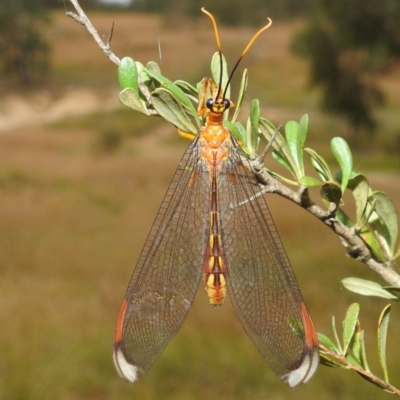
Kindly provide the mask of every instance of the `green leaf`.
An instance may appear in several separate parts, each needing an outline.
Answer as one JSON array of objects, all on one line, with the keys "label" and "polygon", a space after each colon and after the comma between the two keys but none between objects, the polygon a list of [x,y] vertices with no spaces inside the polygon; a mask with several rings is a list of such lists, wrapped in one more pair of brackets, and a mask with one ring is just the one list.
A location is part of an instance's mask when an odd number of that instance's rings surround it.
[{"label": "green leaf", "polygon": [[245,92],[247,88],[248,80],[248,73],[246,68],[243,72],[242,78],[241,82],[237,101],[235,107],[235,111],[232,119],[231,120],[232,123],[236,123],[235,122],[239,114],[241,106],[243,102]]},{"label": "green leaf", "polygon": [[372,296],[384,298],[389,299],[397,299],[397,297],[386,290],[382,288],[382,286],[375,282],[370,281],[354,277],[349,277],[342,280],[343,285],[347,290],[366,296]]},{"label": "green leaf", "polygon": [[118,68],[118,76],[120,85],[122,89],[131,88],[134,92],[138,93],[138,70],[135,62],[132,58],[128,57],[123,57]]},{"label": "green leaf", "polygon": [[295,176],[294,172],[291,165],[284,155],[281,153],[275,150],[273,150],[272,154],[273,158],[286,168]]},{"label": "green leaf", "polygon": [[299,122],[298,131],[298,153],[299,163],[301,170],[301,174],[304,175],[304,166],[303,155],[304,145],[306,140],[308,127],[308,114],[304,114],[301,118]]},{"label": "green leaf", "polygon": [[321,182],[317,179],[313,177],[304,175],[305,176],[302,176],[299,183],[307,187],[314,187],[321,186]]},{"label": "green leaf", "polygon": [[[363,240],[371,249],[377,259],[384,262],[386,259],[382,251],[381,244],[379,243],[375,234],[365,227],[358,232],[360,236]],[[376,225],[380,222],[378,221],[374,224]],[[372,214],[376,215],[376,212]]]},{"label": "green leaf", "polygon": [[344,225],[351,228],[352,227],[354,226],[354,223],[342,209],[338,208],[336,211],[336,218]]},{"label": "green leaf", "polygon": [[362,359],[361,354],[361,342],[360,340],[361,328],[359,320],[357,319],[354,333],[352,338],[350,342],[349,348],[358,362],[360,364]]},{"label": "green leaf", "polygon": [[180,103],[173,97],[169,91],[162,88],[157,88],[152,94],[152,102],[154,107],[161,117],[170,122],[178,128],[185,132],[197,134],[198,132],[187,115],[184,111]]},{"label": "green leaf", "polygon": [[360,341],[361,349],[360,353],[361,357],[361,364],[366,371],[370,372],[370,371],[367,360],[365,346],[364,335],[364,331],[363,329],[360,333]]},{"label": "green leaf", "polygon": [[[221,77],[220,70],[221,72],[221,66],[220,55],[217,51],[212,57],[211,66],[211,71],[214,82],[220,85]],[[227,67],[226,58],[222,54],[222,73],[221,96],[225,89],[227,89],[225,95],[228,100],[230,97],[230,87],[226,88],[229,78]],[[228,119],[229,109],[224,112],[224,119]]]},{"label": "green leaf", "polygon": [[299,180],[303,174],[303,169],[300,163],[300,159],[299,136],[299,124],[295,121],[288,121],[285,126],[285,133],[287,145],[290,151],[292,158],[294,162],[292,166],[295,173],[296,178]]},{"label": "green leaf", "polygon": [[331,146],[332,152],[338,162],[341,169],[342,173],[341,189],[343,194],[347,186],[348,182],[351,175],[353,166],[352,154],[349,147],[347,143],[344,139],[339,137],[336,137],[331,140]]},{"label": "green leaf", "polygon": [[310,148],[305,148],[305,150],[311,157],[311,161],[316,171],[320,176],[323,181],[334,181],[333,176],[327,163],[319,154],[312,149]]},{"label": "green leaf", "polygon": [[389,303],[383,310],[380,316],[378,323],[378,328],[377,332],[378,340],[378,346],[379,358],[380,362],[383,372],[385,383],[389,383],[388,371],[386,361],[386,349],[387,331],[388,327],[390,310],[391,306]]},{"label": "green leaf", "polygon": [[357,366],[361,368],[362,368],[362,365],[360,363],[352,354],[348,353],[347,353],[345,357],[348,361]]},{"label": "green leaf", "polygon": [[325,182],[323,183],[320,191],[321,197],[331,203],[339,204],[342,197],[342,193],[341,188],[335,181],[330,181],[332,182]]},{"label": "green leaf", "polygon": [[332,330],[336,344],[340,354],[344,354],[343,353],[339,338],[336,328],[335,318],[336,317],[332,316]]},{"label": "green leaf", "polygon": [[348,308],[345,317],[343,321],[343,355],[345,355],[352,339],[355,331],[356,326],[360,308],[359,304],[355,303]]},{"label": "green leaf", "polygon": [[187,112],[195,119],[197,125],[196,134],[199,127],[200,129],[200,121],[198,117],[197,112],[194,107],[192,103],[186,94],[176,85],[172,82],[166,78],[154,72],[147,70],[148,75],[157,82],[159,83],[164,90],[169,92],[176,100],[175,101],[182,104]]},{"label": "green leaf", "polygon": [[339,351],[336,345],[325,335],[317,331],[318,341],[330,350],[336,353],[339,353]]},{"label": "green leaf", "polygon": [[161,76],[161,70],[159,66],[156,62],[152,61],[149,61],[146,66],[146,69],[152,73],[156,74],[160,76]]},{"label": "green leaf", "polygon": [[144,104],[144,102],[140,97],[138,93],[136,92],[131,88],[126,88],[119,94],[119,98],[122,104],[142,113],[146,115],[150,115],[150,113],[147,109]]},{"label": "green leaf", "polygon": [[398,218],[396,208],[391,198],[385,193],[381,191],[374,191],[370,196],[369,202],[374,204],[374,208],[376,212],[385,226],[385,230],[378,232],[385,240],[388,245],[390,251],[390,255],[394,255],[395,246],[397,241],[398,233]]},{"label": "green leaf", "polygon": [[259,136],[259,123],[260,113],[259,100],[257,99],[253,99],[251,103],[250,112],[250,134],[248,138],[247,143],[249,150],[253,152],[254,154],[258,146]]},{"label": "green leaf", "polygon": [[353,196],[355,200],[356,210],[356,228],[357,230],[364,226],[367,221],[368,216],[366,216],[368,197],[371,190],[367,179],[363,174],[353,173],[351,177],[348,182],[348,189],[352,191]]},{"label": "green leaf", "polygon": [[[284,160],[284,164],[283,164],[296,179],[298,181],[297,177],[294,172],[295,163],[292,156],[287,144],[283,136],[279,132],[272,144],[273,149],[275,149],[276,153],[272,153],[273,157],[280,163]],[[269,143],[276,130],[276,128],[271,122],[264,118],[260,117],[259,124],[259,128],[261,133],[266,139]],[[284,178],[286,182],[294,182]],[[292,184],[297,185],[297,182],[293,183],[289,183]]]},{"label": "green leaf", "polygon": [[245,129],[242,124],[238,122],[234,124],[230,121],[229,120],[225,120],[224,122],[224,126],[229,129],[232,134],[236,140],[237,141],[238,141],[241,147],[246,154],[250,154],[249,150],[247,147],[244,142],[244,138],[246,137],[246,133]]},{"label": "green leaf", "polygon": [[298,185],[298,182],[291,180],[277,173],[266,168],[266,169],[270,175],[274,178],[279,180],[290,185]]}]

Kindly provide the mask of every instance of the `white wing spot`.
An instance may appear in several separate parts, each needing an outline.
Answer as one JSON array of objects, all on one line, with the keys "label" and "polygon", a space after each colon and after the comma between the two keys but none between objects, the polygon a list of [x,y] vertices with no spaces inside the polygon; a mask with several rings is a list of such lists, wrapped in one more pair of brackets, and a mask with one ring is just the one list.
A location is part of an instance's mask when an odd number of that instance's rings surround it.
[{"label": "white wing spot", "polygon": [[118,372],[121,377],[122,378],[131,383],[134,383],[137,379],[138,381],[138,369],[135,365],[129,364],[120,348],[113,352],[113,358],[115,366]]}]

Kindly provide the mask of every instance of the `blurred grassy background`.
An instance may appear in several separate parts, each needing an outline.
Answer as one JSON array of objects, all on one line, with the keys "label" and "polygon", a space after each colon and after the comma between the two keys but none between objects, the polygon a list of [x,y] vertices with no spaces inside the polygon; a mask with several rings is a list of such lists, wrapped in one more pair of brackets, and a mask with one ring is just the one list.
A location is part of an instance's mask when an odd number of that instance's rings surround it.
[{"label": "blurred grassy background", "polygon": [[[390,396],[365,382],[353,373],[321,367],[313,381],[293,391],[286,388],[266,366],[241,328],[229,304],[217,309],[209,307],[202,287],[186,322],[160,359],[145,377],[133,387],[122,381],[114,370],[111,359],[112,340],[117,313],[134,266],[162,198],[187,142],[179,138],[174,128],[158,119],[145,117],[119,106],[116,67],[104,56],[84,29],[62,13],[56,12],[49,36],[53,47],[53,70],[49,81],[41,87],[17,90],[5,79],[0,83],[0,398],[5,399],[230,399],[384,399]],[[341,288],[340,280],[348,275],[378,280],[364,266],[348,258],[337,237],[303,211],[275,196],[270,196],[268,200],[309,308],[319,331],[331,336],[330,323],[333,314],[340,322],[349,303],[361,302],[361,321],[366,331],[370,364],[373,371],[379,372],[375,334],[376,320],[387,301],[354,295]],[[292,34],[303,22],[274,22],[273,27],[260,38],[243,63],[250,75],[247,103],[256,96],[261,100],[263,115],[276,124],[310,113],[310,133],[308,144],[328,156],[328,141],[335,135],[347,137],[346,127],[340,119],[322,114],[317,109],[318,92],[307,89],[307,64],[289,53],[288,47]],[[182,79],[195,83],[209,73],[209,63],[215,48],[213,32],[207,18],[192,22],[182,22],[175,28],[152,15],[94,12],[89,16],[101,34],[107,36],[111,23],[116,22],[112,49],[120,57],[128,55],[144,63],[151,59],[159,62],[158,39],[161,44],[163,74],[171,79]],[[390,75],[380,77],[389,99],[386,108],[379,111],[382,125],[379,135],[359,143],[355,153],[355,169],[368,175],[374,188],[387,191],[400,207],[399,149],[387,148],[388,138],[399,133],[400,68],[393,68]],[[251,28],[221,28],[223,51],[232,65],[253,33]],[[394,304],[388,339],[388,362],[393,384],[400,386],[398,374],[400,351],[396,346],[400,327],[399,307]]]}]

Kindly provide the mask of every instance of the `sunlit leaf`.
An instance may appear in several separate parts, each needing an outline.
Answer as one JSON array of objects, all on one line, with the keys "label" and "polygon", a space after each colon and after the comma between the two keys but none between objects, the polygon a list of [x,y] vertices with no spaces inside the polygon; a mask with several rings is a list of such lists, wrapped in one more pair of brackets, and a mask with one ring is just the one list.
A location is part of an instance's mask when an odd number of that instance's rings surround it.
[{"label": "sunlit leaf", "polygon": [[246,154],[250,154],[250,150],[247,147],[245,143],[246,135],[246,131],[242,124],[238,122],[237,121],[234,125],[231,121],[228,120],[224,121],[224,125],[230,130],[234,137],[239,143],[242,148],[245,152]]},{"label": "sunlit leaf", "polygon": [[370,372],[369,366],[367,360],[365,346],[364,334],[364,330],[363,329],[360,333],[360,339],[361,349],[360,353],[361,357],[361,364],[366,371]]},{"label": "sunlit leaf", "polygon": [[345,355],[352,339],[355,331],[356,326],[360,308],[359,304],[355,303],[348,308],[345,317],[343,321],[343,355]]},{"label": "sunlit leaf", "polygon": [[374,191],[370,196],[370,202],[373,202],[375,211],[377,213],[387,229],[381,233],[381,236],[388,235],[385,239],[389,246],[390,254],[393,255],[398,235],[398,218],[396,208],[392,200],[386,193],[379,191]]},{"label": "sunlit leaf", "polygon": [[349,277],[342,280],[342,284],[347,290],[366,296],[372,296],[384,298],[389,299],[397,299],[397,297],[386,290],[382,288],[382,286],[375,282],[362,279],[354,277]]},{"label": "sunlit leaf", "polygon": [[158,82],[164,90],[169,92],[176,100],[176,102],[181,103],[184,107],[190,114],[195,120],[198,126],[197,131],[200,126],[200,122],[196,111],[192,103],[183,91],[176,85],[171,81],[164,77],[156,73],[151,71],[147,71],[150,77]]},{"label": "sunlit leaf", "polygon": [[308,127],[308,114],[304,114],[301,118],[299,122],[298,131],[298,152],[299,164],[301,172],[301,175],[304,175],[304,166],[303,155],[304,145],[306,140]]},{"label": "sunlit leaf", "polygon": [[259,103],[258,99],[253,99],[251,103],[250,112],[250,135],[247,142],[249,149],[253,152],[255,152],[258,146],[259,136],[258,130],[259,126],[260,110]]},{"label": "sunlit leaf", "polygon": [[384,262],[386,260],[382,251],[381,245],[378,241],[375,234],[365,227],[359,231],[359,235],[372,251],[377,259]]},{"label": "sunlit leaf", "polygon": [[290,151],[292,157],[294,161],[294,165],[292,165],[292,169],[294,170],[296,178],[299,179],[302,175],[302,171],[303,169],[300,163],[300,159],[299,152],[300,154],[299,142],[299,124],[295,121],[288,121],[285,126],[285,133],[287,145]]},{"label": "sunlit leaf", "polygon": [[121,103],[137,111],[141,112],[146,115],[150,115],[150,113],[147,109],[144,104],[144,102],[140,97],[138,93],[136,92],[131,88],[127,88],[120,92],[119,97]]},{"label": "sunlit leaf", "polygon": [[183,131],[188,133],[197,134],[197,130],[192,123],[190,119],[184,111],[183,108],[171,94],[170,92],[162,88],[158,88],[153,92],[152,97],[153,106],[162,117]]},{"label": "sunlit leaf", "polygon": [[340,208],[339,207],[336,211],[336,216],[337,220],[341,222],[344,225],[351,228],[352,227],[354,226],[354,223],[346,213]]},{"label": "sunlit leaf", "polygon": [[319,332],[317,332],[318,339],[321,344],[322,344],[330,350],[336,353],[339,353],[339,351],[336,345],[325,335]]},{"label": "sunlit leaf", "polygon": [[312,149],[310,148],[305,148],[304,150],[311,156],[311,160],[314,167],[317,172],[320,176],[323,181],[334,181],[333,176],[327,163],[319,154]]},{"label": "sunlit leaf", "polygon": [[362,368],[362,366],[359,360],[358,360],[352,355],[353,354],[347,353],[345,357],[348,361],[357,366],[361,368]]},{"label": "sunlit leaf", "polygon": [[380,362],[383,372],[385,382],[389,383],[388,371],[387,367],[386,358],[386,350],[387,332],[389,320],[389,317],[391,305],[389,303],[383,310],[380,316],[378,323],[377,335],[378,337],[378,346],[379,358]]},{"label": "sunlit leaf", "polygon": [[341,169],[342,173],[341,189],[343,194],[347,186],[348,182],[351,175],[353,166],[352,154],[349,147],[347,143],[344,139],[339,137],[336,137],[331,140],[331,146],[332,152],[338,162]]},{"label": "sunlit leaf", "polygon": [[[293,169],[295,165],[292,155],[284,138],[279,132],[272,144],[273,149],[277,152],[277,160],[285,160],[285,163],[283,164],[296,179],[297,181],[297,177]],[[260,117],[259,128],[261,132],[268,142],[270,141],[276,130],[276,128],[271,122],[264,118]],[[293,183],[297,185],[297,182]],[[288,180],[292,183],[293,181]],[[274,159],[275,156],[273,152]]]},{"label": "sunlit leaf", "polygon": [[336,340],[336,345],[338,349],[340,354],[343,354],[342,346],[341,346],[338,334],[336,329],[336,325],[335,318],[336,317],[332,316],[332,331],[334,336],[335,342]]},{"label": "sunlit leaf", "polygon": [[273,150],[272,154],[273,158],[277,161],[287,169],[295,176],[295,175],[292,169],[292,165],[291,165],[283,154],[275,150]]},{"label": "sunlit leaf", "polygon": [[370,190],[371,190],[367,179],[363,174],[352,174],[352,175],[348,182],[348,189],[351,190],[355,200],[356,210],[356,229],[362,228],[366,222],[366,218],[364,217],[366,212],[366,207]]},{"label": "sunlit leaf", "polygon": [[161,76],[161,70],[159,66],[156,62],[152,61],[149,61],[146,66],[147,70],[150,71],[150,72]]},{"label": "sunlit leaf", "polygon": [[300,178],[300,184],[301,184],[307,187],[314,187],[321,186],[321,182],[317,179],[313,177],[305,175]]},{"label": "sunlit leaf", "polygon": [[274,178],[279,180],[290,185],[295,185],[299,184],[295,181],[289,179],[277,173],[266,168],[266,169],[270,175]]},{"label": "sunlit leaf", "polygon": [[350,349],[354,356],[358,361],[360,364],[362,359],[361,354],[361,340],[360,342],[361,326],[359,320],[357,319],[355,328],[354,333],[349,345],[349,349]]},{"label": "sunlit leaf", "polygon": [[243,102],[244,96],[247,88],[248,80],[248,73],[246,68],[243,72],[242,78],[239,90],[237,102],[236,102],[234,114],[231,120],[232,123],[235,123],[236,120],[240,111],[241,106]]},{"label": "sunlit leaf", "polygon": [[118,68],[118,76],[120,85],[122,89],[131,88],[134,92],[138,93],[138,71],[135,62],[132,58],[128,57],[123,57]]},{"label": "sunlit leaf", "polygon": [[[220,55],[217,51],[212,57],[211,66],[211,71],[213,80],[216,84],[220,85],[221,81],[221,60]],[[230,86],[226,87],[229,79],[229,75],[227,69],[227,65],[225,57],[222,54],[222,82],[220,90],[221,90],[221,96],[226,89],[225,97],[229,99],[230,97]],[[224,119],[228,119],[229,109],[224,112]]]}]

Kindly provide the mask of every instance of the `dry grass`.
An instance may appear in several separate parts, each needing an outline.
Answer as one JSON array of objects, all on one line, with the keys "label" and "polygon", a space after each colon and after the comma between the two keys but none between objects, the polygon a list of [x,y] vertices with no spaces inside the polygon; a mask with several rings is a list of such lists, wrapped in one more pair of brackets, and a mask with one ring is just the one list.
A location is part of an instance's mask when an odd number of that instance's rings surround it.
[{"label": "dry grass", "polygon": [[[0,134],[0,382],[0,399],[208,399],[216,397],[223,399],[326,399],[383,398],[387,396],[350,373],[321,367],[316,377],[304,387],[291,392],[282,385],[264,364],[241,329],[229,304],[219,309],[209,308],[202,288],[186,323],[149,374],[135,386],[129,386],[118,378],[111,363],[111,345],[115,320],[129,277],[166,188],[186,143],[176,141],[174,129],[161,122],[119,111],[93,113],[80,95],[74,101],[81,105],[82,116],[61,116],[48,125],[46,118]],[[377,369],[374,329],[383,301],[349,294],[340,288],[340,279],[352,275],[375,279],[372,273],[346,257],[338,239],[308,215],[272,196],[269,202],[300,283],[319,330],[328,333],[332,313],[342,319],[345,308],[353,301],[361,302],[373,367]],[[215,48],[210,24],[182,25],[179,30],[167,31],[157,18],[148,16],[94,14],[93,23],[106,35],[111,21],[117,22],[113,48],[118,55],[129,54],[142,61],[158,59],[157,38],[161,39],[163,51],[163,67],[168,76],[195,81],[208,72],[208,61]],[[99,100],[116,91],[116,70],[99,51],[83,29],[63,15],[57,13],[53,30],[55,71],[52,86],[47,87],[50,99],[47,105],[30,104],[41,112],[77,89],[88,88]],[[305,64],[289,55],[285,49],[294,24],[277,25],[260,41],[258,49],[275,49],[262,56],[256,51],[249,56],[247,65],[261,81],[260,85],[249,76],[255,94],[259,87],[267,87],[272,106],[264,111],[273,113],[274,123],[284,118],[298,118],[315,100],[305,89]],[[388,356],[394,385],[400,383],[397,375],[399,352],[395,347],[400,321],[395,307],[390,329]],[[96,150],[96,133],[104,128],[112,132],[127,132],[121,144],[114,152],[104,153]],[[252,32],[222,29],[221,34],[228,56],[234,59]],[[399,175],[376,173],[371,178],[375,188],[388,191],[400,207]],[[310,110],[322,128],[325,121],[319,112]],[[278,92],[278,86],[284,86],[284,92]],[[266,65],[264,72],[258,64]],[[368,166],[368,158],[361,169]]]}]

